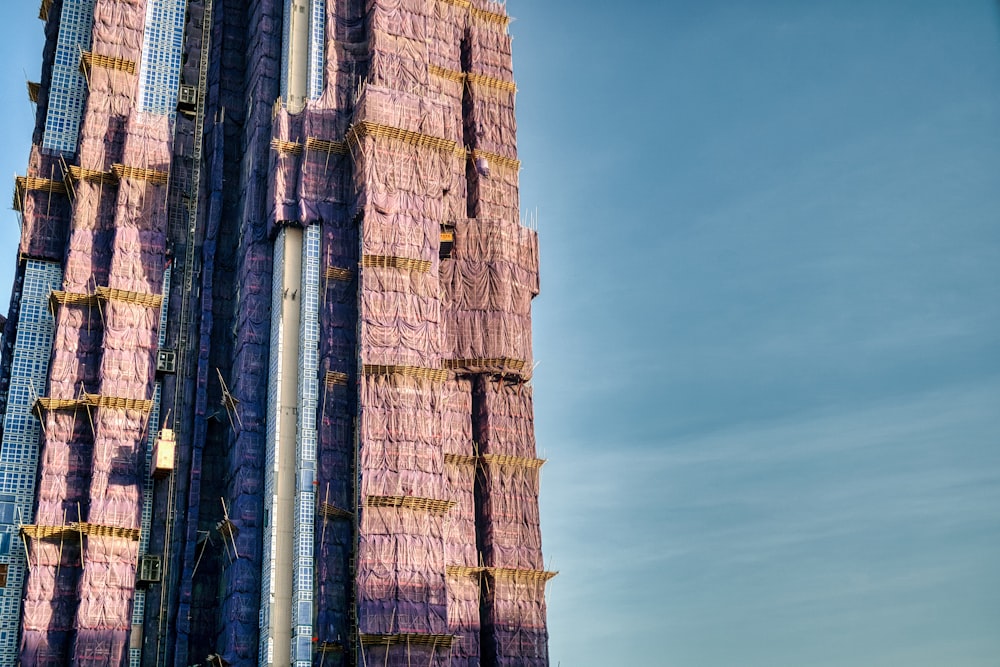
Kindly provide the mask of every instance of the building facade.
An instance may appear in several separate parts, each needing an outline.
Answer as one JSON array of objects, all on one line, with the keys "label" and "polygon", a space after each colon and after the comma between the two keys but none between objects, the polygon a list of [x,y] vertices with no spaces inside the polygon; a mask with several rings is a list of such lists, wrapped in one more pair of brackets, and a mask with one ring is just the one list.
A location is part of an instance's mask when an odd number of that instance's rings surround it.
[{"label": "building facade", "polygon": [[0,665],[323,665],[548,666],[545,589],[552,576],[542,563],[532,397],[531,304],[539,290],[537,233],[520,221],[511,40],[504,6],[490,0],[44,0],[40,13],[47,36],[40,81],[28,86],[37,111],[31,155],[13,195],[23,230],[0,368]]}]

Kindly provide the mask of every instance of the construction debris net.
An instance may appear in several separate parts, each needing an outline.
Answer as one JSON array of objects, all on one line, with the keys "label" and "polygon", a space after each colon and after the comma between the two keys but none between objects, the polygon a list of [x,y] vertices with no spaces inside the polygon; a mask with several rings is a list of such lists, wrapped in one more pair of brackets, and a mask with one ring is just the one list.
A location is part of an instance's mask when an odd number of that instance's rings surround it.
[{"label": "construction debris net", "polygon": [[[0,481],[0,566],[10,573],[0,600],[0,662],[23,665],[267,665],[284,655],[296,667],[330,665],[543,667],[548,665],[544,568],[538,506],[540,471],[533,429],[531,308],[539,287],[537,232],[521,223],[511,40],[505,6],[485,0],[45,0],[41,12],[46,34],[41,83],[29,88],[38,116],[26,175],[16,180],[13,202],[22,222],[19,262],[0,360],[3,477]],[[277,510],[283,482],[281,422],[294,420],[293,511],[286,517]],[[152,456],[160,433],[176,445],[175,461],[154,466]],[[281,572],[281,530],[292,533],[289,585]],[[294,405],[286,405],[279,378],[295,376]],[[286,344],[299,350],[294,370],[282,364]],[[288,332],[281,312],[293,301],[296,327]],[[273,614],[287,597],[291,629]]]}]

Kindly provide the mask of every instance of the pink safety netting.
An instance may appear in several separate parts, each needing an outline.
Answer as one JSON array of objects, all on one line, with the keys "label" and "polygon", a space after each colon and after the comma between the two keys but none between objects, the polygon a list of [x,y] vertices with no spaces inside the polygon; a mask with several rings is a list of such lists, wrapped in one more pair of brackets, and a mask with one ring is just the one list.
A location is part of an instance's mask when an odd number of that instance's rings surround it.
[{"label": "pink safety netting", "polygon": [[427,381],[398,376],[368,376],[363,379],[359,400],[362,410],[359,435],[364,445],[359,454],[359,465],[361,469],[361,492],[363,496],[413,496],[425,498],[442,498],[444,461],[439,443],[441,428],[437,407],[441,397],[438,387]]},{"label": "pink safety netting", "polygon": [[388,634],[409,633],[442,634],[447,632],[447,604],[443,542],[443,517],[425,511],[402,508],[366,507],[360,528],[358,555],[357,593],[360,631],[366,634]]},{"label": "pink safety netting", "polygon": [[[100,308],[96,305],[80,307],[58,307],[55,318],[55,333],[52,358],[50,364],[49,396],[62,399],[76,398],[82,390],[90,391],[96,389],[98,377],[98,362],[101,355],[103,336],[103,321]],[[46,430],[46,435],[58,433],[58,430]]]},{"label": "pink safety netting", "polygon": [[446,497],[457,504],[448,511],[445,529],[445,548],[446,560],[449,566],[472,567],[479,565],[479,556],[476,545],[476,517],[475,494],[476,464],[474,460],[470,461],[449,460],[445,466]]},{"label": "pink safety netting", "polygon": [[504,455],[526,458],[536,457],[536,450],[533,419],[533,409],[532,388],[527,385],[507,383],[486,378],[477,378],[474,391],[477,406],[475,415],[476,435],[478,445],[482,454]]},{"label": "pink safety netting", "polygon": [[[538,292],[538,236],[520,226],[511,42],[500,2],[473,0],[472,7],[422,0],[368,0],[362,3],[327,2],[326,89],[298,115],[279,108],[270,124],[247,118],[243,221],[231,391],[242,401],[227,484],[240,557],[227,566],[220,641],[228,657],[250,665],[256,655],[263,416],[261,387],[266,387],[270,320],[270,235],[280,223],[322,226],[319,447],[317,453],[316,640],[346,644],[353,532],[349,512],[360,511],[356,579],[359,631],[364,635],[454,636],[442,646],[403,642],[364,646],[366,662],[390,665],[547,665],[544,581],[529,572],[542,569],[537,503],[538,469],[524,463],[535,456],[531,401],[531,300]],[[35,255],[65,257],[65,290],[78,294],[108,286],[138,295],[160,293],[164,268],[165,188],[134,176],[116,183],[85,180],[74,183],[72,212],[67,196],[30,190],[23,204],[27,245]],[[26,588],[23,664],[120,664],[127,651],[136,554],[134,541],[91,537],[59,554],[49,541],[32,544],[33,571]],[[105,407],[46,413],[38,523],[84,520],[126,528],[140,525],[144,413]],[[83,391],[113,397],[147,399],[152,389],[158,310],[124,300],[102,300],[99,304],[59,306],[49,396],[74,399]],[[80,166],[105,174],[115,164],[166,172],[171,157],[167,126],[133,112],[136,76],[96,66],[89,71],[90,93],[80,138]],[[278,79],[281,24],[276,2],[254,3],[246,66],[248,96],[269,114],[273,98],[262,94]],[[139,63],[145,4],[96,0],[93,53]],[[388,497],[443,502],[444,506],[369,507],[368,500]],[[456,231],[452,258],[439,259],[442,226]],[[184,67],[188,80],[196,80],[197,44],[190,44]],[[45,178],[52,163],[35,154],[28,173]],[[390,366],[385,375],[363,375],[365,364]],[[480,570],[479,565],[530,573],[523,575]],[[240,68],[223,62],[223,75],[241,76]],[[179,163],[173,176],[183,183],[190,176]],[[267,160],[258,149],[276,140]]]},{"label": "pink safety netting", "polygon": [[358,201],[363,201],[367,206],[378,207],[380,214],[387,215],[404,213],[437,225],[464,216],[466,184],[464,173],[465,158],[448,147],[431,147],[417,146],[394,139],[368,136],[359,142],[351,142],[355,168],[355,185]]},{"label": "pink safety netting", "polygon": [[[529,377],[532,359],[530,329],[531,300],[538,292],[538,236],[519,225],[518,173],[510,43],[500,3],[476,2],[474,11],[447,3],[368,1],[370,67],[353,116],[362,138],[350,142],[354,165],[355,209],[363,212],[362,254],[422,260],[431,266],[431,276],[407,264],[363,270],[360,298],[361,363],[436,368],[449,359],[458,373],[501,373],[508,377]],[[445,499],[451,503],[441,524],[435,515],[402,508],[363,509],[358,581],[364,632],[388,634],[411,632],[437,633],[442,566],[452,568],[445,578],[447,632],[457,640],[448,647],[449,664],[478,665],[483,660],[512,665],[518,654],[531,666],[545,658],[544,595],[527,605],[521,592],[507,586],[502,594],[484,594],[480,564],[529,572],[542,568],[537,514],[538,468],[524,463],[535,456],[530,390],[520,383],[498,384],[482,377],[437,383],[396,377],[363,379],[359,397],[361,493]],[[400,666],[413,659],[413,646],[366,650],[366,658]],[[455,231],[451,258],[438,259],[442,226]],[[514,641],[507,628],[533,628],[542,642]],[[478,457],[488,452],[508,456],[502,463]],[[480,629],[481,604],[491,625]],[[473,422],[483,442],[472,443]]]},{"label": "pink safety netting", "polygon": [[348,176],[349,155],[339,152],[339,147],[334,143],[344,136],[346,114],[340,109],[327,109],[318,104],[310,104],[305,113],[302,128],[303,140],[306,148],[300,163],[300,176],[298,181],[299,219],[305,225],[323,222],[333,226],[342,222],[345,209],[352,197]]},{"label": "pink safety netting", "polygon": [[[461,47],[468,10],[458,5],[445,2],[430,2],[429,11],[425,14],[427,46],[427,61],[430,66],[452,71],[460,71],[462,67],[462,59]],[[461,116],[460,112],[458,116],[460,122]]]},{"label": "pink safety netting", "polygon": [[545,580],[500,574],[488,575],[484,583],[485,618],[484,623],[484,652],[489,651],[492,655],[494,664],[500,667],[547,667],[549,663],[547,642],[545,590]]},{"label": "pink safety netting", "polygon": [[440,386],[440,397],[438,408],[442,426],[441,437],[441,446],[444,453],[462,456],[474,455],[472,427],[472,380],[460,377],[451,379]]},{"label": "pink safety netting", "polygon": [[528,228],[497,222],[470,220],[456,224],[455,243],[451,259],[442,262],[440,271],[442,288],[447,357],[455,359],[510,359],[525,362],[521,370],[528,375],[532,358],[531,345],[531,300],[539,291],[537,234]]},{"label": "pink safety netting", "polygon": [[[159,308],[137,302],[162,291],[165,249],[166,191],[156,174],[168,171],[170,130],[167,118],[139,115],[133,109],[137,78],[115,67],[94,66],[87,69],[88,96],[79,138],[79,163],[90,175],[72,183],[72,217],[64,269],[64,290],[74,294],[99,294],[98,287],[119,290],[109,297],[59,306],[48,396],[72,400],[87,392],[107,398],[149,400],[152,390]],[[64,551],[62,564],[49,543],[37,542],[32,554],[40,565],[30,571],[27,582],[21,664],[119,665],[127,654],[139,543],[124,534],[112,537],[87,533]],[[110,528],[136,529],[141,525],[143,462],[149,411],[100,405],[47,411],[39,471],[39,505],[36,521],[41,525],[62,525],[73,520]],[[91,52],[138,66],[144,26],[145,4],[96,0]],[[112,166],[125,165],[112,179]]]},{"label": "pink safety netting", "polygon": [[461,116],[455,114],[456,100],[437,96],[427,96],[369,84],[364,87],[356,102],[355,116],[371,123],[399,128],[434,137],[446,139],[460,144],[463,140],[463,129]]},{"label": "pink safety netting", "polygon": [[[468,41],[470,71],[479,73],[505,81],[513,81],[512,50],[512,39],[505,23],[501,21],[469,21],[468,29],[470,37]],[[506,14],[505,7],[500,3],[486,1],[482,2],[477,0],[472,6],[499,16]]]},{"label": "pink safety netting", "polygon": [[[355,160],[355,181],[360,184],[358,201],[366,202],[361,248],[367,257],[392,259],[400,268],[367,268],[362,279],[360,305],[362,359],[368,364],[412,366],[430,368],[440,368],[441,315],[439,294],[436,288],[441,211],[440,193],[459,181],[446,166],[454,157],[401,142],[367,137],[359,143]],[[407,271],[427,275],[405,277]],[[413,265],[413,261],[427,263],[426,268]]]},{"label": "pink safety netting", "polygon": [[543,569],[538,502],[538,484],[539,470],[521,465],[509,465],[485,462],[480,469],[481,492],[480,509],[483,517],[487,519],[480,528],[480,539],[484,561],[490,567],[539,570]]},{"label": "pink safety netting", "polygon": [[[66,223],[71,213],[70,199],[66,193],[28,189],[15,204],[20,207],[22,226],[19,252],[27,256],[57,261],[62,260],[65,248],[66,236]],[[38,145],[32,145],[28,165],[28,176],[56,181],[64,181],[62,166],[57,157],[43,153]]]},{"label": "pink safety netting", "polygon": [[471,216],[484,220],[496,220],[503,221],[512,226],[519,224],[519,212],[518,171],[511,165],[487,158],[482,158],[485,169],[478,169],[474,163],[470,162],[467,172],[469,184],[468,210]]},{"label": "pink safety netting", "polygon": [[283,107],[274,118],[272,128],[273,142],[285,142],[298,144],[296,149],[283,149],[272,142],[268,186],[269,203],[272,208],[270,219],[276,224],[298,220],[298,194],[297,189],[300,172],[303,138],[301,134],[302,116],[289,114]]},{"label": "pink safety netting", "polygon": [[378,643],[364,647],[364,663],[371,665],[381,665],[385,667],[411,667],[415,665],[430,667],[454,667],[456,663],[452,659],[452,649],[443,645],[438,647],[421,645],[394,644],[388,647]]},{"label": "pink safety netting", "polygon": [[477,149],[511,159],[517,159],[516,136],[515,93],[498,82],[488,81],[473,77],[468,84],[467,107],[473,120],[470,129],[473,135],[474,144]]},{"label": "pink safety netting", "polygon": [[480,627],[481,582],[479,573],[468,574],[457,573],[448,575],[448,613],[449,631],[456,639],[450,650],[450,667],[479,667],[481,654]]}]

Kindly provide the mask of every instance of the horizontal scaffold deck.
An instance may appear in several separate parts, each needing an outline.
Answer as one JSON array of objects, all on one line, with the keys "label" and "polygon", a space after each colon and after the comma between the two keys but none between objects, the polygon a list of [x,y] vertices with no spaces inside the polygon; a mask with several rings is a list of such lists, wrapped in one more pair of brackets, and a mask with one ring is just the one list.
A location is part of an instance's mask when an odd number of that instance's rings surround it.
[{"label": "horizontal scaffold deck", "polygon": [[457,504],[455,501],[411,496],[367,496],[365,503],[366,507],[383,508],[402,508],[442,515],[446,513]]},{"label": "horizontal scaffold deck", "polygon": [[63,539],[69,537],[87,536],[120,538],[138,542],[141,536],[141,530],[137,528],[131,528],[102,525],[85,522],[74,522],[60,526],[42,525],[21,525],[21,532],[27,537],[40,540],[53,539]]},{"label": "horizontal scaffold deck", "polygon": [[457,639],[454,635],[434,634],[361,634],[361,643],[365,646],[400,646],[415,646],[445,648],[450,648]]}]

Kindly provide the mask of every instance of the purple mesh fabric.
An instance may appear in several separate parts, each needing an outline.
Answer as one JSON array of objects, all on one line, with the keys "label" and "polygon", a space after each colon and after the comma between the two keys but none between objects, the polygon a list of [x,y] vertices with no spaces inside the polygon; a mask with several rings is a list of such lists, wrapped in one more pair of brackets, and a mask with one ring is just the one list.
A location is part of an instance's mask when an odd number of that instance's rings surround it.
[{"label": "purple mesh fabric", "polygon": [[[31,555],[37,564],[30,572],[26,586],[21,664],[120,664],[127,653],[139,542],[123,536],[82,533],[77,539],[60,538],[61,545],[35,539]],[[144,457],[148,411],[101,405],[46,411],[42,449],[37,524],[56,527],[76,520],[109,529],[137,529],[140,525]],[[164,185],[125,174],[118,182],[82,180],[74,184],[71,228],[65,264],[64,290],[73,294],[96,294],[98,287],[151,296],[162,292],[166,215]],[[49,388],[50,398],[75,399],[86,393],[108,398],[148,400],[152,394],[159,309],[118,296],[59,306]],[[79,160],[84,168],[107,173],[114,164],[166,173],[169,162],[169,129],[166,118],[144,116],[132,112],[136,79],[116,70],[93,66],[89,72],[89,95],[81,126]],[[144,22],[144,3],[95,2],[92,52],[138,62]],[[55,243],[32,208],[33,221],[27,230],[28,248]]]},{"label": "purple mesh fabric", "polygon": [[[361,663],[386,665],[548,665],[547,638],[532,403],[531,302],[539,291],[537,234],[520,225],[514,82],[505,8],[489,0],[468,3],[418,0],[327,0],[326,88],[297,115],[278,105],[282,28],[282,0],[255,0],[246,6],[246,62],[219,66],[242,80],[250,107],[240,121],[242,161],[238,211],[214,212],[200,256],[211,274],[219,223],[239,230],[230,391],[238,401],[224,488],[239,556],[222,564],[217,649],[229,664],[249,667],[257,662],[270,308],[272,238],[281,225],[320,226],[322,233],[320,300],[320,396],[315,539],[315,665],[341,665],[336,653],[357,646]],[[23,197],[22,253],[64,262],[64,291],[84,296],[109,287],[122,294],[159,295],[166,263],[166,186],[131,174],[117,180],[83,178],[72,183],[71,195],[28,189]],[[33,540],[25,594],[22,665],[122,664],[127,658],[138,550],[135,540],[92,534],[73,541]],[[45,411],[36,523],[53,526],[75,521],[126,529],[140,527],[146,411],[104,404]],[[152,396],[159,310],[126,297],[59,304],[48,397],[72,400],[86,394],[146,401]],[[107,174],[114,164],[168,173],[181,184],[190,178],[183,164],[171,165],[170,127],[133,111],[137,77],[111,68],[93,67],[80,135],[78,167]],[[178,590],[168,596],[174,662],[186,664],[193,635],[191,585],[202,483],[200,442],[190,442],[176,534],[171,545]],[[96,0],[93,53],[139,63],[145,1]],[[204,437],[206,367],[211,318],[200,332],[195,439]],[[61,180],[58,161],[33,150],[28,175]],[[184,80],[197,81],[198,40],[188,40]],[[213,313],[211,282],[206,276],[193,312]],[[455,234],[452,252],[442,258],[442,232]],[[200,6],[194,3],[189,24],[200,24]],[[215,205],[222,176],[213,171]],[[203,139],[179,135],[179,145]]]}]

